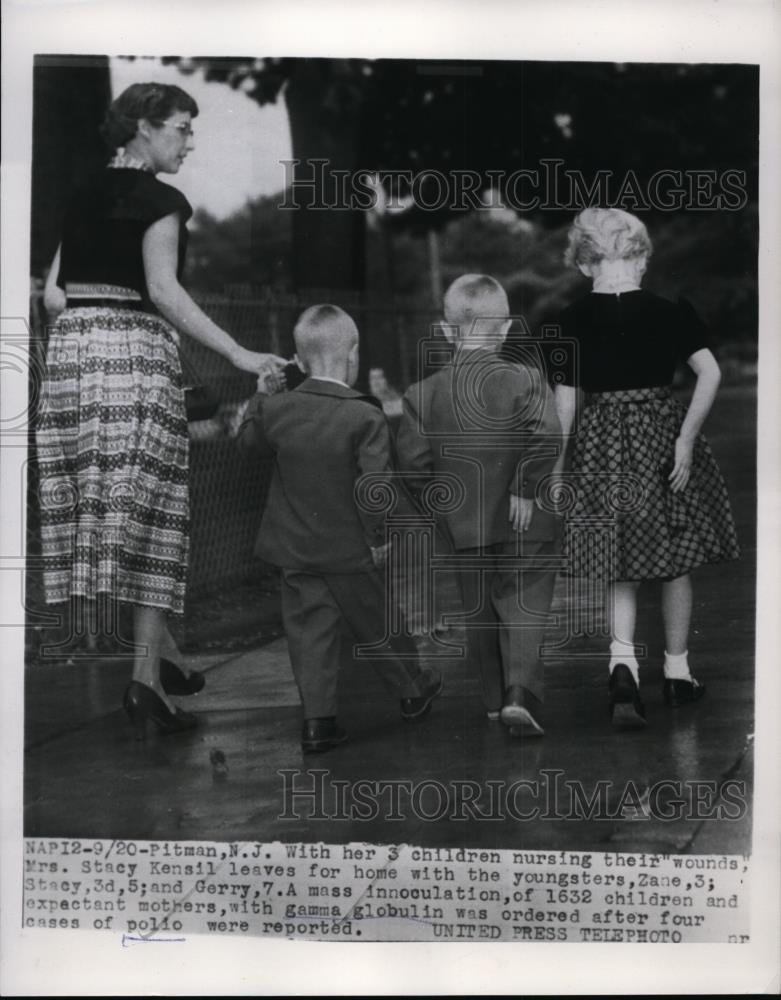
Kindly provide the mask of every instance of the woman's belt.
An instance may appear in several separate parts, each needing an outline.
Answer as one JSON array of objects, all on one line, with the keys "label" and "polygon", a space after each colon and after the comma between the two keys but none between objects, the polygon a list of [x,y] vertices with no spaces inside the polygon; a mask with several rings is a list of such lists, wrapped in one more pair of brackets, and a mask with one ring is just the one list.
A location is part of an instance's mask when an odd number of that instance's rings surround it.
[{"label": "woman's belt", "polygon": [[669,386],[585,393],[585,405],[608,405],[620,403],[644,403],[653,402],[670,398],[672,390]]},{"label": "woman's belt", "polygon": [[91,307],[108,307],[139,310],[143,310],[144,306],[141,294],[137,290],[116,285],[106,284],[66,282],[65,290],[68,308]]}]

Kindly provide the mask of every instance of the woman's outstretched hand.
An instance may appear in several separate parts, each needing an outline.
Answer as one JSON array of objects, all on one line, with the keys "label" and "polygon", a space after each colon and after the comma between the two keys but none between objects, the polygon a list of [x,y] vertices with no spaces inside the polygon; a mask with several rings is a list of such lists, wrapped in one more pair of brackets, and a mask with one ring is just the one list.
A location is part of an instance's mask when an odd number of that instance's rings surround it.
[{"label": "woman's outstretched hand", "polygon": [[693,443],[680,437],[675,442],[675,456],[673,469],[669,476],[669,481],[672,492],[677,493],[685,488],[690,477],[692,462]]},{"label": "woman's outstretched hand", "polygon": [[276,355],[252,351],[239,347],[232,358],[232,363],[239,369],[259,376],[279,372],[287,365],[286,360]]}]

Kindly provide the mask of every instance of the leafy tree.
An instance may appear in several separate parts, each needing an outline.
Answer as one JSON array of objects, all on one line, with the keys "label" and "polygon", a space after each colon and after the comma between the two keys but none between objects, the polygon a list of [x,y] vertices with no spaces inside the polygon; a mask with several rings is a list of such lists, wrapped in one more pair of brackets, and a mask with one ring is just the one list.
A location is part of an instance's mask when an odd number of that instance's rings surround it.
[{"label": "leafy tree", "polygon": [[[642,187],[657,170],[743,169],[750,196],[755,196],[758,144],[758,72],[753,66],[475,61],[445,62],[402,60],[320,59],[174,59],[186,73],[202,67],[207,78],[242,90],[261,105],[278,100],[283,92],[290,118],[294,158],[302,162],[297,178],[310,177],[306,161],[327,159],[330,172],[380,171],[387,193],[395,198],[415,193],[420,203],[435,204],[438,178],[423,179],[423,172],[440,171],[452,183],[455,171],[470,171],[477,191],[490,184],[507,200],[502,178],[519,169],[537,169],[542,161],[561,160],[568,171],[580,171],[588,188],[600,171],[610,171],[614,189],[631,170]],[[362,210],[323,211],[312,206],[334,202],[335,193],[328,179],[314,175],[312,192],[295,191],[300,208],[293,212],[293,279],[296,287],[363,288],[365,280],[365,222]],[[447,224],[455,208],[446,202],[436,210],[413,209],[393,217],[396,227],[424,231]],[[571,216],[578,195],[564,189],[547,193],[561,208],[548,206],[541,218],[544,225],[555,227]],[[407,170],[418,180],[412,188],[398,173]]]},{"label": "leafy tree", "polygon": [[191,229],[187,261],[187,286],[196,292],[221,292],[238,284],[273,287],[282,290],[289,290],[292,280],[292,254],[291,213],[277,211],[278,196],[256,198],[225,219],[217,219],[201,208],[196,211]]}]

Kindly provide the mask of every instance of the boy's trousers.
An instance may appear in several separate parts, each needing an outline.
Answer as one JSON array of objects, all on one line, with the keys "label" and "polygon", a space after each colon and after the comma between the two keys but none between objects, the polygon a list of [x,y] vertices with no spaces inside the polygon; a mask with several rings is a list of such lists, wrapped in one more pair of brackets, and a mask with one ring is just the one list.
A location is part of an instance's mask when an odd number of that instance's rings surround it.
[{"label": "boy's trousers", "polygon": [[[421,697],[430,678],[429,671],[421,672],[414,639],[405,635],[385,640],[391,616],[387,601],[384,569],[372,572],[319,575],[294,570],[282,569],[282,609],[293,672],[301,696],[305,719],[330,717],[337,715],[337,682],[339,669],[342,623],[346,624],[358,644],[382,643],[376,652],[385,653],[385,658],[366,658],[361,661],[373,667],[392,694],[400,699]],[[386,656],[391,650],[399,656]]]},{"label": "boy's trousers", "polygon": [[[499,543],[479,548],[457,550],[457,556],[473,556],[479,561],[479,568],[458,570],[465,615],[466,647],[470,662],[479,668],[484,703],[488,712],[501,709],[507,687],[521,685],[542,701],[544,692],[543,667],[539,653],[545,630],[551,628],[550,609],[561,543],[557,540],[523,541],[521,556],[516,541]],[[549,566],[540,569],[533,564],[535,559],[544,559]]]}]

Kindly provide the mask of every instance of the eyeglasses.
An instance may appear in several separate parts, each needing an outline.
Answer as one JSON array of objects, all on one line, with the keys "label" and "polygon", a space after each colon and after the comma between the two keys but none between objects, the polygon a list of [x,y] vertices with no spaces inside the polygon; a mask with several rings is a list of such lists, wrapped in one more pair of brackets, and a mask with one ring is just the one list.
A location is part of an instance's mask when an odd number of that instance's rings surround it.
[{"label": "eyeglasses", "polygon": [[190,124],[185,122],[181,123],[176,123],[160,122],[158,121],[154,123],[161,127],[167,127],[175,129],[179,132],[181,137],[185,139],[191,138],[194,134]]}]

